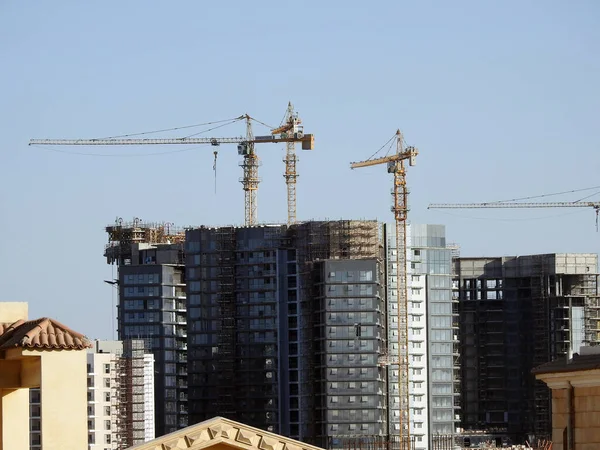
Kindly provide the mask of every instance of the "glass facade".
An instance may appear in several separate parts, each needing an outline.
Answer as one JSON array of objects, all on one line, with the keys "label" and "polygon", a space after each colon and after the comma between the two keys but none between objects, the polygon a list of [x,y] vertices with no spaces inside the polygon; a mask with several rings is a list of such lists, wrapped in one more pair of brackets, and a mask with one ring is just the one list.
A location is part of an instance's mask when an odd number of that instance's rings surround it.
[{"label": "glass facade", "polygon": [[178,244],[159,244],[142,248],[140,244],[132,244],[134,251],[139,257],[135,260],[138,264],[131,263],[119,266],[118,336],[120,340],[135,339],[144,339],[154,356],[155,362],[155,415],[156,437],[175,431],[188,425],[187,394],[187,333],[186,300],[184,267],[181,263],[183,256],[183,246]]}]

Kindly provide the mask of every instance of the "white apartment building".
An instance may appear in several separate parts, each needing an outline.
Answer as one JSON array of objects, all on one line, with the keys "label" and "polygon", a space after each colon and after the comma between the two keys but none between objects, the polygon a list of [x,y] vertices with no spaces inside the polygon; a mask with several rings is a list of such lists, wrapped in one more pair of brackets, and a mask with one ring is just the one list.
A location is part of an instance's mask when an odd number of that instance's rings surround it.
[{"label": "white apartment building", "polygon": [[[452,328],[451,251],[445,247],[444,227],[439,225],[408,225],[407,230],[407,272],[409,384],[410,433],[414,440],[414,450],[430,450],[435,436],[450,436],[455,433],[458,420],[454,399]],[[395,227],[392,223],[387,229],[388,287],[388,352],[391,359],[398,356],[398,300],[396,270],[396,250]],[[397,365],[389,365],[389,412],[390,434],[399,435],[399,377]]]},{"label": "white apartment building", "polygon": [[[145,353],[143,341],[139,340],[124,341],[94,341],[94,347],[88,351],[87,359],[88,411],[88,450],[119,450],[154,439],[154,356],[150,353]],[[30,395],[30,429],[31,435],[30,450],[40,450],[40,407],[41,401],[39,389],[32,389]]]}]

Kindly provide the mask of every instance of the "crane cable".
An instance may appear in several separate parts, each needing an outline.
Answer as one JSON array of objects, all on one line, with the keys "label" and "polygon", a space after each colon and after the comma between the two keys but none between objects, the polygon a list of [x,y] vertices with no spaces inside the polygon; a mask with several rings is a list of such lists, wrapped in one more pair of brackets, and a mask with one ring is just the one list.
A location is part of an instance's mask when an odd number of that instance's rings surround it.
[{"label": "crane cable", "polygon": [[[394,140],[397,136],[397,134],[394,134],[391,138],[369,157],[366,161],[368,161],[372,159],[382,150],[387,146],[387,151],[383,157],[388,156],[393,147]],[[405,147],[409,146],[408,145],[405,140],[403,136],[402,137],[402,141]]]},{"label": "crane cable", "polygon": [[217,192],[217,163],[218,151],[215,150],[213,153],[214,155],[213,169],[214,173],[214,183],[215,195]]},{"label": "crane cable", "polygon": [[241,119],[243,117],[236,117],[238,118],[227,119],[216,121],[209,122],[198,124],[183,126],[171,128],[152,131],[147,131],[143,132],[120,135],[111,136],[102,138],[97,139],[111,139],[120,138],[150,134],[164,132],[169,131],[173,131],[190,128],[216,124],[220,123],[229,122],[234,122]]},{"label": "crane cable", "polygon": [[[600,186],[592,186],[594,187],[584,188],[578,189],[560,192],[531,196],[524,197],[505,200],[494,201],[490,202],[485,203],[497,203],[512,202],[516,201],[534,199],[538,198],[542,198],[556,195],[560,195],[578,192],[600,189]],[[579,202],[592,196],[600,192],[600,191],[595,193],[575,201],[574,203]]]}]

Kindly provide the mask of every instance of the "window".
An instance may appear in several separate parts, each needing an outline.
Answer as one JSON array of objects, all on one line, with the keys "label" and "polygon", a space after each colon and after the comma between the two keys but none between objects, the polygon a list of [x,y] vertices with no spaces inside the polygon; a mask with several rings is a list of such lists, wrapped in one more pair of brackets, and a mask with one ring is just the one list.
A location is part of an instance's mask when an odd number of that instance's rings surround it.
[{"label": "window", "polygon": [[104,387],[109,388],[110,388],[111,383],[110,382],[110,378],[104,378]]},{"label": "window", "polygon": [[104,373],[106,374],[110,374],[110,364],[104,364]]},{"label": "window", "polygon": [[110,444],[111,442],[111,436],[110,434],[106,434],[105,437],[105,443]]},{"label": "window", "polygon": [[110,392],[105,392],[105,400],[106,402],[110,402]]},{"label": "window", "polygon": [[111,424],[110,420],[105,420],[105,430],[110,430],[111,428]]},{"label": "window", "polygon": [[348,400],[349,403],[354,403],[356,401],[356,397],[354,396],[350,396]]},{"label": "window", "polygon": [[333,403],[337,403],[338,401],[338,397],[336,396],[331,396],[330,398],[330,402]]},{"label": "window", "polygon": [[105,415],[109,416],[111,413],[111,407],[109,406],[105,406],[104,411]]}]

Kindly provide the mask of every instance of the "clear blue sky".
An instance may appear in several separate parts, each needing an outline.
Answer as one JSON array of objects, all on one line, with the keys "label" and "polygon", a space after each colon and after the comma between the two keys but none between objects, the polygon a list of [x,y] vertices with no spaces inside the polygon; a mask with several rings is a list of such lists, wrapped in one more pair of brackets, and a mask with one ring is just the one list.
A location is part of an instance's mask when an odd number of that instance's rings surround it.
[{"label": "clear blue sky", "polygon": [[[130,155],[126,157],[69,155],[26,144],[30,138],[100,137],[173,127],[234,117],[246,112],[269,124],[278,124],[290,99],[304,119],[305,131],[316,134],[316,151],[299,154],[298,218],[376,218],[390,221],[391,181],[383,166],[351,171],[348,162],[367,158],[401,127],[409,144],[419,147],[418,166],[408,169],[413,223],[446,223],[448,239],[461,243],[463,255],[495,255],[569,251],[598,252],[600,248],[592,210],[484,211],[427,211],[428,202],[492,201],[597,186],[599,182],[600,3],[594,0],[442,1],[264,1],[92,2],[70,1],[32,2],[0,1],[0,114],[1,300],[30,302],[30,316],[50,315],[93,337],[111,338],[112,288],[102,282],[113,274],[102,255],[106,237],[103,228],[118,216],[186,225],[243,223],[243,201],[237,155],[234,146],[221,146],[215,196],[211,147],[157,156],[142,156],[155,151],[171,152],[180,148],[61,147],[65,151]],[[282,146],[259,147],[262,158],[259,220],[284,222],[286,215]],[[214,131],[225,137],[244,133],[242,124]],[[555,198],[574,201],[593,191]]]}]

